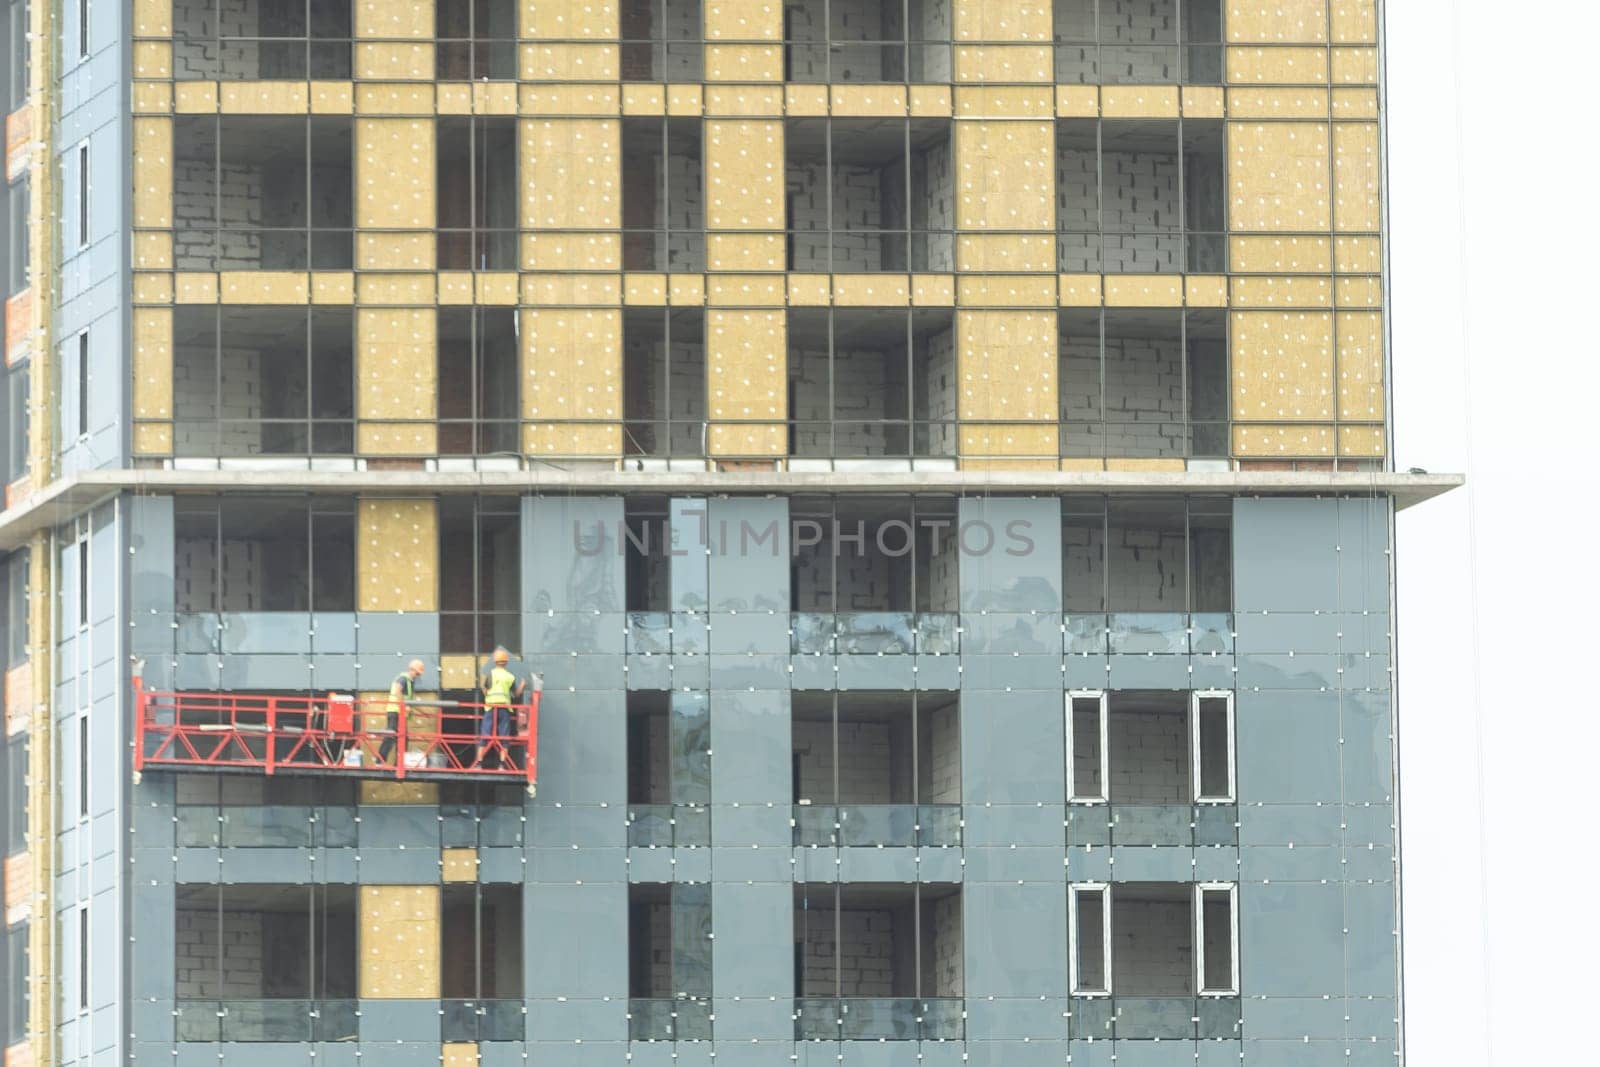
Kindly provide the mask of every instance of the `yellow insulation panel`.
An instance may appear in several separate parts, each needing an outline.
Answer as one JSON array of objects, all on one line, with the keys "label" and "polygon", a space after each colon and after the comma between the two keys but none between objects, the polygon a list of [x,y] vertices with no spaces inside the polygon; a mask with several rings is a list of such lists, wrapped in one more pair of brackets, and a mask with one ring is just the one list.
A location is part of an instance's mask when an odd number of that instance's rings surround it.
[{"label": "yellow insulation panel", "polygon": [[1333,313],[1326,311],[1232,311],[1233,420],[1238,421],[1283,422],[1331,422],[1334,417],[1334,379]]},{"label": "yellow insulation panel", "polygon": [[956,236],[956,269],[961,272],[1050,272],[1056,270],[1057,260],[1056,238],[1054,234],[1040,235],[1009,233],[963,233]]},{"label": "yellow insulation panel", "polygon": [[1376,311],[1340,311],[1335,318],[1336,351],[1338,371],[1338,415],[1341,420],[1377,422],[1385,418],[1382,312]]},{"label": "yellow insulation panel", "polygon": [[1228,0],[1224,22],[1227,29],[1226,39],[1231,42],[1266,43],[1321,43],[1327,40],[1327,0]]},{"label": "yellow insulation panel", "polygon": [[962,83],[978,82],[1001,83],[1032,82],[1053,83],[1054,70],[1052,49],[1048,46],[1001,44],[985,45],[956,45],[953,50],[954,81]]},{"label": "yellow insulation panel", "polygon": [[429,455],[437,452],[435,417],[437,393],[436,313],[433,308],[389,308],[359,307],[356,312],[357,416],[359,423],[359,451],[371,455]]},{"label": "yellow insulation panel", "polygon": [[1329,49],[1316,47],[1227,47],[1225,51],[1226,80],[1231,85],[1259,84],[1264,85],[1323,85],[1329,83]]},{"label": "yellow insulation panel", "polygon": [[424,118],[357,118],[355,124],[356,225],[360,228],[383,229],[432,229],[435,224],[435,155],[434,122]]},{"label": "yellow insulation panel", "polygon": [[361,887],[358,924],[361,962],[357,990],[361,999],[438,999],[441,985],[441,891],[439,886],[370,885]]},{"label": "yellow insulation panel", "polygon": [[763,271],[783,271],[786,263],[786,249],[783,235],[770,233],[712,233],[707,236],[706,261],[708,270],[738,272]]},{"label": "yellow insulation panel", "polygon": [[1055,123],[1019,120],[956,122],[955,153],[958,190],[956,227],[969,230],[1055,230]]},{"label": "yellow insulation panel", "polygon": [[703,7],[703,25],[707,40],[747,41],[777,41],[783,38],[782,6],[769,0],[705,0]]},{"label": "yellow insulation panel", "polygon": [[1333,455],[1334,427],[1330,425],[1235,425],[1233,429],[1233,454],[1239,457],[1321,458]]},{"label": "yellow insulation panel", "polygon": [[361,781],[358,802],[364,805],[434,805],[438,803],[438,786],[432,783],[385,781]]},{"label": "yellow insulation panel", "polygon": [[1234,273],[1329,273],[1333,269],[1329,238],[1308,236],[1234,236],[1229,237],[1229,263]]},{"label": "yellow insulation panel", "polygon": [[1332,281],[1326,277],[1257,275],[1231,279],[1231,305],[1242,308],[1326,308],[1332,305]]},{"label": "yellow insulation panel", "polygon": [[[711,423],[711,452],[716,455],[753,456],[779,456],[787,453],[787,383],[786,318],[782,310],[712,308],[706,314],[707,411]],[[771,419],[771,424],[754,420]]]},{"label": "yellow insulation panel", "polygon": [[[612,44],[568,43],[526,44],[521,46],[519,60],[522,80],[569,82],[616,81],[619,76],[619,46]],[[508,85],[473,85],[474,89],[513,89]],[[514,100],[514,92],[501,95]],[[514,106],[506,113],[514,113]]]},{"label": "yellow insulation panel", "polygon": [[446,848],[441,850],[441,881],[447,883],[476,882],[478,874],[478,857],[476,848],[468,847]]},{"label": "yellow insulation panel", "polygon": [[619,20],[619,0],[584,0],[580,3],[573,0],[519,0],[519,36],[532,39],[613,39],[618,36]]},{"label": "yellow insulation panel", "polygon": [[134,157],[133,162],[133,204],[134,226],[144,228],[166,228],[172,226],[173,188],[173,124],[170,118],[138,117],[133,120]]},{"label": "yellow insulation panel", "polygon": [[954,37],[955,41],[988,42],[1049,42],[1053,34],[1053,7],[1049,0],[953,0]]},{"label": "yellow insulation panel", "polygon": [[751,44],[736,45],[726,44],[706,44],[704,52],[704,75],[707,82],[776,83],[783,81],[784,59],[782,46]]},{"label": "yellow insulation panel", "polygon": [[782,230],[784,226],[784,187],[785,165],[783,126],[780,121],[710,120],[705,122],[705,170],[707,177],[707,228],[711,230]]},{"label": "yellow insulation panel", "polygon": [[1227,129],[1229,176],[1229,227],[1237,231],[1327,231],[1331,222],[1329,184],[1330,165],[1327,123],[1262,123],[1228,122]]},{"label": "yellow insulation panel", "polygon": [[1383,426],[1355,425],[1341,425],[1338,429],[1338,447],[1340,456],[1350,458],[1382,457],[1386,451],[1385,430]]},{"label": "yellow insulation panel", "polygon": [[1330,0],[1330,39],[1337,44],[1375,44],[1377,40],[1377,21],[1376,0]]},{"label": "yellow insulation panel", "polygon": [[1378,80],[1377,49],[1369,47],[1336,47],[1330,50],[1331,78],[1334,83],[1340,85],[1376,85]]},{"label": "yellow insulation panel", "polygon": [[617,229],[620,225],[621,119],[579,119],[539,118],[520,121],[520,171],[524,191],[521,214],[522,227],[529,229]]},{"label": "yellow insulation panel", "polygon": [[1381,224],[1380,194],[1381,172],[1379,153],[1379,129],[1377,123],[1358,123],[1340,122],[1333,125],[1334,228],[1341,231],[1378,231]]},{"label": "yellow insulation panel", "polygon": [[168,307],[136,308],[133,313],[133,413],[136,419],[169,419],[172,415],[173,393],[173,310]]},{"label": "yellow insulation panel", "polygon": [[356,0],[353,6],[354,32],[357,39],[432,39],[435,32],[435,5],[433,0]]},{"label": "yellow insulation panel", "polygon": [[479,1049],[476,1043],[453,1042],[442,1044],[442,1067],[476,1067],[479,1062]]},{"label": "yellow insulation panel", "polygon": [[437,567],[439,548],[436,502],[431,499],[406,499],[362,497],[357,508],[358,601],[362,612],[429,612],[437,610]]},{"label": "yellow insulation panel", "polygon": [[172,10],[173,0],[133,0],[132,9],[134,35],[138,37],[170,37],[172,33]]},{"label": "yellow insulation panel", "polygon": [[622,346],[620,309],[537,308],[520,311],[523,379],[523,416],[536,424],[526,428],[525,447],[531,452],[562,455],[608,455],[620,452],[620,425],[621,413]]},{"label": "yellow insulation panel", "polygon": [[1101,91],[1101,115],[1108,118],[1177,118],[1179,114],[1179,91],[1175,86],[1129,85],[1105,86]]},{"label": "yellow insulation panel", "polygon": [[963,423],[996,420],[1033,420],[1057,422],[1057,324],[1055,311],[1031,310],[961,310],[957,312],[958,416]]}]

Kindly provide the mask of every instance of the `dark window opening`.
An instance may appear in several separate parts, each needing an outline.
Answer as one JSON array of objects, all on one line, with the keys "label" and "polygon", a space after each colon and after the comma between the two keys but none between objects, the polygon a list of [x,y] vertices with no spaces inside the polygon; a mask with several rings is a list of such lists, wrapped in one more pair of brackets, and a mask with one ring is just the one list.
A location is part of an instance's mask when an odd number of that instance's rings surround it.
[{"label": "dark window opening", "polygon": [[1231,502],[1218,497],[1119,497],[1071,496],[1064,498],[1062,528],[1063,588],[1067,612],[1156,613],[1226,613],[1232,610],[1232,573]]},{"label": "dark window opening", "polygon": [[175,524],[176,610],[180,613],[209,612],[231,613],[292,611],[355,612],[355,506],[349,498],[288,496],[183,497],[177,502]]},{"label": "dark window opening", "polygon": [[515,0],[436,0],[435,16],[437,44],[436,75],[438,81],[492,80],[512,80],[518,77],[517,44],[517,5]]},{"label": "dark window opening", "polygon": [[949,121],[933,119],[803,119],[790,119],[785,123],[786,188],[791,208],[788,223],[792,269],[817,272],[946,271],[954,269],[953,245],[955,184],[952,127]]},{"label": "dark window opening", "polygon": [[352,0],[256,0],[244,5],[222,0],[191,0],[173,7],[174,77],[178,79],[262,80],[351,79]]},{"label": "dark window opening", "polygon": [[707,1040],[711,1038],[710,997],[712,993],[711,954],[711,887],[705,883],[636,883],[629,885],[627,926],[630,1038],[634,1040]]},{"label": "dark window opening", "polygon": [[521,531],[519,503],[515,497],[444,497],[439,502],[440,628],[441,652],[489,656],[498,645],[516,653],[521,646]]},{"label": "dark window opening", "polygon": [[437,236],[439,269],[472,270],[516,270],[519,264],[518,237],[518,120],[506,117],[467,117],[442,116],[436,121]]},{"label": "dark window opening", "polygon": [[620,7],[621,73],[623,81],[657,81],[673,83],[689,83],[702,81],[703,44],[700,0],[623,0]]},{"label": "dark window opening", "polygon": [[350,455],[354,448],[355,385],[354,318],[351,308],[323,307],[180,306],[174,314],[174,450],[180,456],[232,458],[277,455]]},{"label": "dark window opening", "polygon": [[476,307],[472,308],[442,308],[437,312],[438,434],[438,448],[441,455],[519,454],[521,364],[516,309]]},{"label": "dark window opening", "polygon": [[678,310],[630,308],[623,314],[623,366],[624,450],[627,455],[663,459],[705,457],[707,444],[706,361],[704,337],[705,313],[699,309]]},{"label": "dark window opening", "polygon": [[622,177],[623,257],[625,270],[696,272],[705,270],[705,195],[701,125],[696,119],[629,117],[622,120]]},{"label": "dark window opening", "polygon": [[178,270],[350,270],[354,263],[352,250],[353,204],[352,118],[320,116],[184,116],[174,120],[174,262]]}]

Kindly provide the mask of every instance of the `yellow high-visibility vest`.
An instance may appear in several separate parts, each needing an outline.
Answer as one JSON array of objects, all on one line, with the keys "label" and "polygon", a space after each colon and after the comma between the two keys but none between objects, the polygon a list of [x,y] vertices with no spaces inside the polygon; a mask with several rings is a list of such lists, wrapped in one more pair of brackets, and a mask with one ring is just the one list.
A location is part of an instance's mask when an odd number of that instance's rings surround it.
[{"label": "yellow high-visibility vest", "polygon": [[516,675],[503,667],[494,666],[489,674],[484,701],[488,704],[510,704],[517,681]]}]

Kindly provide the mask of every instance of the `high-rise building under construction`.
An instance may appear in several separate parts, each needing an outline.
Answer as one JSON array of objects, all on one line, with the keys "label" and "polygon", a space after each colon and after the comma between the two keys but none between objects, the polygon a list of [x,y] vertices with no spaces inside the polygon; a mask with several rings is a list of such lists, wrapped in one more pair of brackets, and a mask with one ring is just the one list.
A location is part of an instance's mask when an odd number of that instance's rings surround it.
[{"label": "high-rise building under construction", "polygon": [[0,47],[7,90],[0,650],[4,679],[4,1064],[682,1066],[1392,1067],[1402,1049],[1394,673],[1393,516],[1458,479],[1394,471],[1388,419],[1381,15],[1374,0],[8,0]]}]

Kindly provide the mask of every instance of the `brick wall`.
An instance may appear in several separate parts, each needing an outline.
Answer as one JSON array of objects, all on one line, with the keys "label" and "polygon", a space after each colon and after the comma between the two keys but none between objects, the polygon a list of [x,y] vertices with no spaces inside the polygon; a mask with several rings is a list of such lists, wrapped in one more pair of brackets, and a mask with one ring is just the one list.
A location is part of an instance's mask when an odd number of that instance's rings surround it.
[{"label": "brick wall", "polygon": [[220,544],[211,539],[179,540],[176,547],[176,611],[181,612],[243,612],[263,610],[265,588],[264,545],[249,541],[225,541]]},{"label": "brick wall", "polygon": [[249,37],[259,33],[261,0],[173,0],[172,13],[174,36],[179,40],[174,49],[174,74],[175,78],[248,79],[262,76],[259,45],[253,41],[232,42],[224,49],[215,41],[193,40],[197,37],[235,36]]},{"label": "brick wall", "polygon": [[925,768],[924,773],[929,784],[926,794],[918,799],[925,804],[953,804],[961,801],[961,762],[959,712],[957,704],[953,703],[943,707],[919,708],[919,725],[926,740],[922,757]]},{"label": "brick wall", "polygon": [[1188,782],[1189,771],[1187,708],[1171,712],[1134,712],[1119,710],[1113,694],[1108,725],[1109,742],[1110,800],[1118,804],[1187,804],[1190,798]]},{"label": "brick wall", "polygon": [[[1095,0],[1054,0],[1054,34],[1057,42],[1099,42],[1100,79],[1128,83],[1159,83],[1177,80],[1177,0],[1099,0],[1098,34]],[[1092,45],[1085,47],[1058,47],[1056,55],[1056,80],[1062,82],[1095,82],[1096,49]]]},{"label": "brick wall", "polygon": [[964,991],[964,949],[961,898],[959,892],[931,901],[924,898],[924,923],[933,922],[933,964],[930,983],[925,967],[924,996],[961,996]]},{"label": "brick wall", "polygon": [[[212,420],[254,420],[262,417],[260,349],[228,346],[217,352],[190,351],[180,344],[174,349],[173,382],[174,452],[180,456],[203,454],[215,446],[214,454],[230,456],[259,454],[261,433],[258,424],[224,422],[220,427]],[[220,368],[213,368],[212,359],[220,359]],[[217,402],[220,370],[221,403]]]},{"label": "brick wall", "polygon": [[[1174,152],[1104,150],[1098,157],[1092,147],[1064,147],[1057,151],[1058,229],[1089,232],[1086,236],[1068,232],[1057,237],[1061,270],[1066,272],[1149,273],[1181,270],[1180,160],[1174,139]],[[1093,230],[1105,232],[1103,259],[1096,251],[1100,243]],[[1150,231],[1160,228],[1170,232],[1127,232],[1133,230]]]},{"label": "brick wall", "polygon": [[[175,942],[176,994],[179,998],[226,999],[256,999],[264,996],[264,918],[260,912],[226,912],[220,931],[217,911],[179,908],[176,914]],[[217,983],[219,951],[222,959],[221,983]]]},{"label": "brick wall", "polygon": [[1193,991],[1193,939],[1190,901],[1186,897],[1170,900],[1121,899],[1114,887],[1112,909],[1113,990],[1122,995],[1165,996],[1191,995]]},{"label": "brick wall", "polygon": [[[1061,338],[1060,400],[1063,421],[1073,424],[1105,422],[1101,437],[1079,435],[1088,451],[1096,451],[1102,440],[1105,455],[1114,457],[1158,457],[1187,455],[1184,350],[1179,338],[1106,338],[1103,369],[1100,356],[1100,338],[1095,335],[1064,334]],[[1069,425],[1069,442],[1075,436]],[[1102,412],[1102,371],[1104,380]]]},{"label": "brick wall", "polygon": [[[841,722],[838,727],[839,758],[838,762],[839,796],[860,804],[891,804],[890,732],[887,724]],[[832,723],[825,721],[797,720],[793,728],[795,752],[800,764],[800,796],[819,805],[834,802]]]},{"label": "brick wall", "polygon": [[[663,339],[633,336],[626,338],[625,365],[630,370],[625,385],[625,416],[629,421],[673,420],[670,444],[674,455],[692,455],[704,452],[700,425],[706,418],[704,345],[701,341],[671,343],[669,362],[667,342]],[[647,451],[662,448],[669,443],[662,437],[665,426],[629,425],[629,431]],[[670,384],[669,408],[662,410],[661,399]],[[659,525],[651,531],[652,540],[661,537]]]},{"label": "brick wall", "polygon": [[[824,896],[825,906],[796,910],[794,922],[795,936],[805,961],[800,996],[885,997],[910,994],[917,959],[915,911],[909,891],[902,906],[832,908],[831,896]],[[959,893],[935,899],[923,898],[923,926],[922,993],[926,996],[953,996],[962,994],[962,929]],[[837,915],[839,953],[835,955],[835,920]],[[894,981],[898,972],[902,984],[898,991]]]},{"label": "brick wall", "polygon": [[[832,358],[832,393],[830,397],[828,349],[790,346],[789,370],[793,391],[791,418],[810,425],[796,426],[796,455],[809,456],[837,454],[870,455],[892,452],[903,455],[907,445],[906,420],[906,361],[903,348],[897,351],[835,348]],[[886,426],[879,419],[900,420],[900,425]],[[846,420],[833,425],[830,438],[829,421]]]},{"label": "brick wall", "polygon": [[1185,574],[1187,549],[1183,530],[1111,528],[1109,545],[1100,528],[1070,526],[1063,529],[1063,550],[1067,558],[1064,593],[1068,612],[1098,610],[1104,586],[1109,585],[1109,609],[1113,611],[1183,612],[1186,608]]}]

